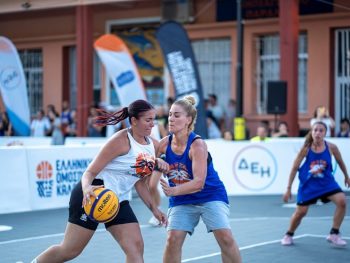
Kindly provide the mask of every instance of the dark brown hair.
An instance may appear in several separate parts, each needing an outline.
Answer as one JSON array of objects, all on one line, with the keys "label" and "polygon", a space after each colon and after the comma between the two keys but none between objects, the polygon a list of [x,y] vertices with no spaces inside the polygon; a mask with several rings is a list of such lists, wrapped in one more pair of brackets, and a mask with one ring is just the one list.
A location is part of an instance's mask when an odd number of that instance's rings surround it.
[{"label": "dark brown hair", "polygon": [[125,107],[118,111],[114,112],[111,113],[101,109],[98,110],[99,114],[100,115],[95,118],[95,124],[100,125],[98,126],[114,125],[127,118],[129,118],[130,124],[131,122],[131,118],[134,117],[137,119],[139,119],[140,114],[147,111],[152,110],[154,109],[153,105],[152,105],[148,102],[144,100],[137,100],[133,102],[127,107]]}]

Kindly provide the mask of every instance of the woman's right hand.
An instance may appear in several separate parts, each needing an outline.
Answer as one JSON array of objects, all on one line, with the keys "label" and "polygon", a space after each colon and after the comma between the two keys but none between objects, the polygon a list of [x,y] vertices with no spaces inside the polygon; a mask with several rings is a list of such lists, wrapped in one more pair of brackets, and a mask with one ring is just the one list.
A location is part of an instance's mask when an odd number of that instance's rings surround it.
[{"label": "woman's right hand", "polygon": [[288,188],[284,195],[283,196],[283,201],[286,203],[288,203],[289,199],[290,201],[292,197],[291,191],[292,190]]},{"label": "woman's right hand", "polygon": [[97,199],[98,199],[98,197],[94,192],[95,189],[100,188],[105,186],[103,185],[89,185],[84,189],[83,190],[83,197],[82,204],[83,208],[86,204],[91,204],[91,201],[90,196],[92,196]]}]

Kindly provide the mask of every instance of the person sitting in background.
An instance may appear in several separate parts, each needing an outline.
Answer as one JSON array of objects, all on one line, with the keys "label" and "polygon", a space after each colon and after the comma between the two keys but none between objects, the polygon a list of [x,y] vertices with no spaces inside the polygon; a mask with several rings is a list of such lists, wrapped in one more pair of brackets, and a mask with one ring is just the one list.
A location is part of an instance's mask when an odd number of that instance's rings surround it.
[{"label": "person sitting in background", "polygon": [[231,141],[233,140],[233,135],[231,131],[225,131],[223,136],[224,140]]},{"label": "person sitting in background", "polygon": [[50,125],[51,125],[50,133],[52,138],[51,143],[53,145],[63,145],[64,143],[64,137],[61,128],[61,119],[59,113],[56,112],[55,109],[53,109],[49,111],[47,116],[51,121]]},{"label": "person sitting in background", "polygon": [[232,99],[230,99],[227,106],[225,113],[225,131],[230,131],[232,132],[234,128],[234,119],[236,116],[236,101]]},{"label": "person sitting in background", "polygon": [[263,142],[269,140],[268,135],[268,129],[264,122],[263,124],[262,121],[257,128],[256,136],[253,137],[249,140],[252,142]]},{"label": "person sitting in background", "polygon": [[0,136],[12,136],[13,134],[12,125],[10,121],[9,120],[7,113],[4,111],[0,113]]},{"label": "person sitting in background", "polygon": [[350,123],[349,119],[345,118],[344,118],[342,119],[341,120],[340,131],[338,132],[337,137],[350,137]]},{"label": "person sitting in background", "polygon": [[76,110],[72,110],[71,113],[71,119],[72,119],[71,123],[67,126],[66,131],[66,136],[71,137],[76,137],[77,135],[77,117]]},{"label": "person sitting in background", "polygon": [[324,106],[319,106],[315,109],[314,116],[315,117],[310,120],[310,126],[313,126],[313,124],[319,121],[323,122],[326,125],[327,129],[326,137],[331,137],[331,130],[335,127],[335,123],[332,117],[329,116],[329,112],[327,108]]},{"label": "person sitting in background", "polygon": [[43,109],[39,109],[37,113],[36,118],[33,119],[31,123],[31,136],[36,137],[42,137],[46,136],[49,131],[50,133],[51,127],[50,123],[48,119],[48,118],[45,117],[45,113]]},{"label": "person sitting in background", "polygon": [[88,120],[88,128],[87,126],[88,132],[87,131],[88,137],[103,137],[103,130],[102,132],[103,127],[96,124],[94,120],[99,115],[96,106],[90,106]]},{"label": "person sitting in background", "polygon": [[211,111],[212,115],[214,118],[213,120],[215,121],[217,126],[220,130],[220,131],[224,129],[225,119],[225,112],[222,106],[218,104],[217,97],[215,94],[209,94],[208,97],[208,110]]},{"label": "person sitting in background", "polygon": [[208,139],[214,139],[221,138],[221,132],[219,128],[215,122],[215,120],[213,116],[212,116],[209,111],[209,114],[207,114],[206,122],[207,122],[208,135]]},{"label": "person sitting in background", "polygon": [[286,122],[282,121],[281,121],[278,126],[278,128],[276,132],[272,134],[272,137],[289,137],[288,132],[288,124]]}]

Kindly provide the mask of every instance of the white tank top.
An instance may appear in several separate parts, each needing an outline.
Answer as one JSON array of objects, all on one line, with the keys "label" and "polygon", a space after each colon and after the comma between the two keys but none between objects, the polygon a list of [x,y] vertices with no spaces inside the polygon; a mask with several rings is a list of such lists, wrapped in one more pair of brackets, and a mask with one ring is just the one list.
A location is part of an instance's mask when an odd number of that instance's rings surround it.
[{"label": "white tank top", "polygon": [[154,167],[155,151],[152,139],[147,137],[149,143],[145,145],[138,143],[132,136],[128,130],[127,134],[130,144],[130,149],[128,153],[124,155],[117,157],[110,161],[102,171],[98,174],[98,178],[103,179],[105,187],[112,190],[116,193],[118,197],[120,202],[125,200],[129,200],[131,195],[131,191],[134,184],[142,177],[138,173],[137,167],[141,166],[140,160],[145,160],[145,158],[153,163]]}]

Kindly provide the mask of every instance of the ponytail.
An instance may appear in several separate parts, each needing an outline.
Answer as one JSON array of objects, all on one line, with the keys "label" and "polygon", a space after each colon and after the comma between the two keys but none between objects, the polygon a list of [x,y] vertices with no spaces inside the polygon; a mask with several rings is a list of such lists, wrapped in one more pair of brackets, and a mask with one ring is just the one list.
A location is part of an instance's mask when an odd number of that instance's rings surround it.
[{"label": "ponytail", "polygon": [[109,112],[101,109],[96,110],[99,114],[99,116],[95,117],[94,121],[97,126],[115,125],[128,117],[129,117],[128,111],[128,107],[125,107],[120,110],[112,113]]}]

